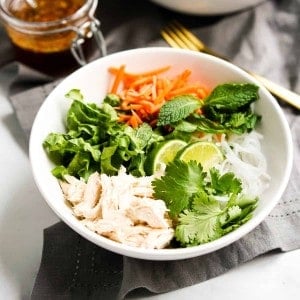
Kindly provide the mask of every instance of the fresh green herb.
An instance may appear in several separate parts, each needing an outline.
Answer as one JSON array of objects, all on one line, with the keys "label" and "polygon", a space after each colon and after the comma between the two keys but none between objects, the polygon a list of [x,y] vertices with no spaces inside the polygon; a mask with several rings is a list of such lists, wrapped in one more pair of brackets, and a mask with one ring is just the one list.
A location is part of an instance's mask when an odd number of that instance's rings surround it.
[{"label": "fresh green herb", "polygon": [[209,184],[207,185],[211,187],[211,193],[214,194],[220,195],[224,195],[232,193],[237,194],[241,192],[242,191],[241,182],[240,180],[236,178],[234,174],[230,172],[222,175],[220,175],[220,172],[213,168],[211,169],[210,170],[210,176],[211,180],[210,181],[210,186]]},{"label": "fresh green herb", "polygon": [[[168,165],[163,176],[153,181],[154,194],[155,198],[164,200],[170,212],[170,215],[176,225],[175,234],[176,239],[183,247],[197,245],[211,241],[232,231],[248,220],[252,217],[252,213],[256,206],[257,199],[241,194],[242,189],[240,180],[235,177],[233,173],[226,173],[222,175],[215,168],[211,169],[209,174],[203,171],[202,167],[193,160],[187,163],[176,160]],[[223,201],[216,200],[219,196],[223,197]]]},{"label": "fresh green herb", "polygon": [[198,98],[191,95],[184,95],[180,96],[176,96],[171,100],[167,102],[161,107],[158,118],[158,122],[157,124],[158,126],[171,124],[183,119],[190,115],[193,112],[202,105],[200,100]]},{"label": "fresh green herb", "polygon": [[196,161],[192,161],[188,163],[186,163],[180,160],[175,160],[167,165],[164,176],[160,179],[156,179],[152,182],[154,189],[154,197],[165,201],[167,206],[170,211],[170,215],[175,218],[179,213],[190,206],[190,201],[193,195],[197,194],[201,190],[203,189],[205,173],[201,171],[202,169],[201,165],[198,165]]},{"label": "fresh green herb", "polygon": [[237,84],[239,83],[225,83],[216,87],[204,101],[203,109],[208,110],[208,109],[217,111],[218,112],[235,112],[249,106],[254,101],[258,100],[258,86],[253,84],[245,83]]},{"label": "fresh green herb", "polygon": [[[240,134],[251,131],[256,125],[261,118],[251,110],[251,104],[259,98],[258,91],[258,86],[251,84],[247,84],[228,83],[226,84],[218,85],[202,103],[194,97],[189,95],[179,96],[163,105],[158,120],[158,125],[170,125],[176,131],[190,132],[223,133],[233,133]],[[198,108],[201,108],[203,114],[197,114],[193,112]]]},{"label": "fresh green herb", "polygon": [[251,219],[252,213],[256,207],[257,203],[257,198],[251,200],[249,205],[245,207],[241,207],[237,204],[228,202],[224,208],[220,202],[211,197],[201,197],[197,195],[194,199],[192,207],[190,210],[186,210],[179,215],[178,222],[175,232],[175,236],[182,246],[186,247],[189,246],[197,245],[209,242],[219,238],[224,235],[234,230]]}]

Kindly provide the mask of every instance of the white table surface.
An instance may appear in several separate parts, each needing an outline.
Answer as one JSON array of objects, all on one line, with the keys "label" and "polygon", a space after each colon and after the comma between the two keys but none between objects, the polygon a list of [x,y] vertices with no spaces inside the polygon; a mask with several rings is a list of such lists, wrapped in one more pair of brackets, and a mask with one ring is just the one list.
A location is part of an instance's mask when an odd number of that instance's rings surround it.
[{"label": "white table surface", "polygon": [[[1,170],[0,185],[0,299],[29,299],[30,295],[39,266],[41,257],[43,229],[55,223],[59,220],[43,200],[34,183],[30,167],[25,140],[21,129],[16,119],[11,105],[7,97],[8,86],[14,74],[14,68],[7,68],[0,72],[0,151],[0,166]],[[196,285],[166,294],[148,297],[147,299],[164,299],[168,300],[187,299],[191,300],[206,299],[214,300],[225,299],[235,300],[282,299],[292,300],[300,298],[300,249],[286,253],[277,253],[265,255],[250,262],[244,264],[218,277]],[[137,299],[146,299],[145,296]]]}]

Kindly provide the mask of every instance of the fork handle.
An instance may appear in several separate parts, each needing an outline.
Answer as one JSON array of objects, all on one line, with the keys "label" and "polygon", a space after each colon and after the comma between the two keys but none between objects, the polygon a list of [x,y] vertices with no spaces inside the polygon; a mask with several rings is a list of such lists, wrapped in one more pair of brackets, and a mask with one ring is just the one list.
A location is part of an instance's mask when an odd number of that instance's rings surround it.
[{"label": "fork handle", "polygon": [[[270,92],[281,100],[287,103],[288,103],[298,109],[300,109],[300,95],[289,90],[281,86],[262,76],[252,72],[248,70],[245,70],[257,80]],[[229,59],[215,52],[211,49],[207,47],[200,49],[207,53],[214,56],[221,58],[227,61],[229,61]]]},{"label": "fork handle", "polygon": [[260,75],[250,72],[247,72],[250,74],[272,93],[272,94],[276,96],[280,99],[299,109],[300,109],[300,95],[297,94],[273,82],[265,78]]}]

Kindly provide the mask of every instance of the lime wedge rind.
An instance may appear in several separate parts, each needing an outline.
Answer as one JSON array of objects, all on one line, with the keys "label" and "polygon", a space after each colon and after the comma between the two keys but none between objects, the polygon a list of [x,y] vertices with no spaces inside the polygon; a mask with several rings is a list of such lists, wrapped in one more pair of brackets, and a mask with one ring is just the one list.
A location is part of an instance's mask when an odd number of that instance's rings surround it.
[{"label": "lime wedge rind", "polygon": [[154,148],[148,155],[144,165],[145,170],[147,175],[151,175],[155,173],[156,172],[160,171],[163,166],[174,160],[178,152],[186,146],[187,144],[185,141],[177,139],[173,140],[170,140],[158,143]]},{"label": "lime wedge rind", "polygon": [[197,141],[186,146],[177,153],[176,158],[186,162],[193,160],[202,165],[204,171],[208,171],[211,168],[222,162],[224,159],[223,153],[215,143],[208,142],[204,141]]}]

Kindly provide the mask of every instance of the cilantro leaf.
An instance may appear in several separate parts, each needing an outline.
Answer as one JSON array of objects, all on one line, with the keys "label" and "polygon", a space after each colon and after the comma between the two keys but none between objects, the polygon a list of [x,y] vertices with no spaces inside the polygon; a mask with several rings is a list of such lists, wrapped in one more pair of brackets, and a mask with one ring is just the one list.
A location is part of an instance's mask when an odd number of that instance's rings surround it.
[{"label": "cilantro leaf", "polygon": [[216,230],[218,219],[218,215],[212,214],[199,214],[193,211],[186,210],[181,214],[179,216],[179,220],[180,224],[176,227],[175,234],[175,238],[180,242],[182,246],[189,246],[196,245],[208,242],[216,238]]},{"label": "cilantro leaf", "polygon": [[154,197],[165,201],[167,206],[170,211],[170,215],[174,217],[176,216],[185,209],[189,207],[191,202],[192,196],[199,192],[203,188],[205,175],[201,165],[194,161],[188,163],[178,160],[176,160],[167,165],[164,175],[160,178],[155,179],[152,183],[154,191]]},{"label": "cilantro leaf", "polygon": [[211,187],[214,193],[219,195],[223,195],[232,193],[237,194],[242,191],[242,186],[241,181],[237,178],[235,177],[234,173],[230,172],[220,175],[220,173],[217,169],[213,168],[210,171],[211,183]]},{"label": "cilantro leaf", "polygon": [[226,205],[222,209],[222,203],[219,202],[212,197],[196,197],[191,208],[183,211],[183,213],[179,214],[177,226],[175,230],[175,239],[184,247],[197,245],[209,242],[233,231],[252,218],[252,213],[256,207],[256,204],[251,204],[243,208],[237,205]]},{"label": "cilantro leaf", "polygon": [[224,235],[236,229],[251,219],[253,214],[252,214],[256,207],[256,203],[243,208],[239,206],[233,206],[227,207],[224,211],[224,213],[219,217],[220,223],[220,225],[222,229],[222,234]]},{"label": "cilantro leaf", "polygon": [[[155,179],[152,183],[154,190],[154,197],[165,201],[176,226],[175,231],[175,239],[181,246],[185,247],[197,245],[211,241],[220,237],[234,230],[252,218],[252,213],[256,207],[258,199],[243,195],[241,181],[230,172],[221,175],[217,169],[211,169],[209,174],[203,171],[201,165],[194,161],[186,162],[176,160],[167,165],[164,175],[160,178]],[[222,196],[222,201],[217,200],[217,196]]]},{"label": "cilantro leaf", "polygon": [[221,207],[219,202],[212,197],[208,196],[203,190],[195,196],[193,201],[192,210],[186,210],[179,215],[178,221],[179,225],[176,227],[175,234],[176,239],[183,245],[195,245],[207,242],[219,237],[218,222],[218,218],[222,211]]}]

